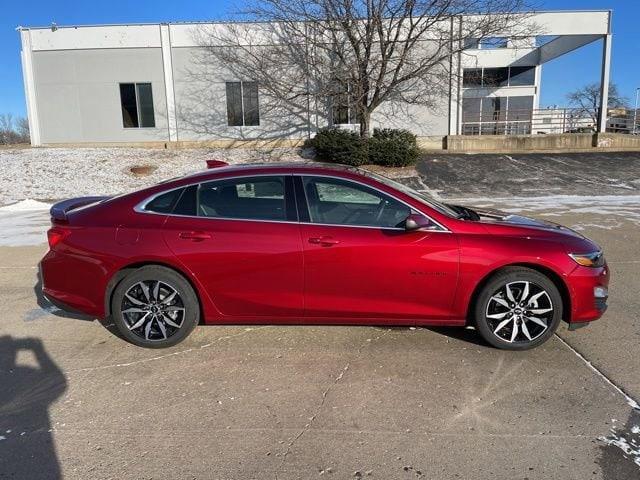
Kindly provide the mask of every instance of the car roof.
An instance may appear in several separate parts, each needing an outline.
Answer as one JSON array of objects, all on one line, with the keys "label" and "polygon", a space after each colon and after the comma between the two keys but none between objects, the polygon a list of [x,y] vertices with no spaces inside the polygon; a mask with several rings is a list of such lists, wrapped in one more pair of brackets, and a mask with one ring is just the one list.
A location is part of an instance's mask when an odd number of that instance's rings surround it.
[{"label": "car roof", "polygon": [[278,171],[287,170],[304,171],[309,170],[318,171],[320,170],[338,172],[350,172],[357,173],[360,171],[355,167],[346,165],[304,160],[301,161],[277,162],[279,161],[251,163],[235,164],[211,168],[193,173],[183,178],[190,178],[210,175],[215,176],[220,173],[249,172],[253,170],[267,171],[271,170]]}]

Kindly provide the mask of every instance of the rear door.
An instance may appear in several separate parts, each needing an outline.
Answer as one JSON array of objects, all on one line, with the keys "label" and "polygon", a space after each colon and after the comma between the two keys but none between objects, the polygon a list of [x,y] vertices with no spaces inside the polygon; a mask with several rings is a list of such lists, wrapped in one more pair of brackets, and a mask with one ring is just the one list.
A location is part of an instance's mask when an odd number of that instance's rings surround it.
[{"label": "rear door", "polygon": [[298,197],[305,197],[309,211],[304,211],[305,205],[299,206],[302,221],[301,226],[305,263],[305,313],[307,317],[363,319],[362,324],[371,318],[380,319],[381,323],[405,323],[399,320],[423,318],[444,319],[450,317],[458,276],[459,250],[456,236],[434,222],[432,231],[406,231],[402,224],[410,213],[415,213],[409,206],[376,189],[350,180],[318,176],[303,176],[296,179]]},{"label": "rear door", "polygon": [[303,260],[300,234],[293,194],[292,177],[288,175],[265,175],[218,180],[201,184],[193,189],[193,206],[185,209],[178,204],[174,215],[168,215],[164,235],[169,246],[181,262],[198,277],[222,314],[237,317],[300,317],[303,313]]}]

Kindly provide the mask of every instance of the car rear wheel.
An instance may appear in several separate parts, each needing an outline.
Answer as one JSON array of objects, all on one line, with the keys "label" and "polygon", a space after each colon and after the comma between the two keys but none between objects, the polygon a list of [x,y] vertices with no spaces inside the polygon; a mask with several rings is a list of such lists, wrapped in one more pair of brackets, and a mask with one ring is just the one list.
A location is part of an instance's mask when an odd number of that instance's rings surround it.
[{"label": "car rear wheel", "polygon": [[119,331],[127,340],[136,345],[149,348],[162,348],[175,345],[185,339],[198,324],[200,312],[197,296],[188,281],[175,271],[161,266],[146,266],[129,273],[117,286],[112,297],[111,308],[113,319]]},{"label": "car rear wheel", "polygon": [[489,280],[478,295],[474,310],[476,327],[484,339],[490,344],[498,348],[510,350],[524,350],[536,347],[548,340],[557,328],[562,318],[562,298],[557,287],[548,277],[537,271],[521,267],[505,268]]}]

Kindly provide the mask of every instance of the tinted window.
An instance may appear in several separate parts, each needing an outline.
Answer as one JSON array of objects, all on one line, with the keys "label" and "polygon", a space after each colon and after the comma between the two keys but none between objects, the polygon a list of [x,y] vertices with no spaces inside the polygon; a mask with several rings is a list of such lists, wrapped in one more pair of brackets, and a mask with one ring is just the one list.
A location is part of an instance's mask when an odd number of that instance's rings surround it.
[{"label": "tinted window", "polygon": [[227,113],[229,126],[243,126],[242,109],[242,97],[241,82],[227,82],[226,85]]},{"label": "tinted window", "polygon": [[123,121],[124,128],[155,127],[155,122],[153,101],[152,88],[151,83],[125,83],[119,85],[120,91],[121,105]]},{"label": "tinted window", "polygon": [[157,213],[171,213],[174,205],[179,196],[182,192],[182,189],[177,189],[160,195],[151,200],[146,206],[144,210]]},{"label": "tinted window", "polygon": [[463,87],[480,87],[482,83],[482,69],[464,69],[463,74]]},{"label": "tinted window", "polygon": [[197,215],[197,195],[198,185],[193,185],[186,188],[183,192],[175,206],[172,213],[176,215],[184,215],[193,216]]},{"label": "tinted window", "polygon": [[465,122],[479,122],[480,120],[481,98],[463,98],[462,109],[462,120]]},{"label": "tinted window", "polygon": [[302,177],[309,210],[311,222],[322,224],[385,227],[400,227],[411,211],[409,207],[386,195],[366,186],[344,180],[320,177]]},{"label": "tinted window", "polygon": [[510,79],[509,84],[512,86],[527,86],[535,84],[535,67],[531,66],[532,67],[510,67]]},{"label": "tinted window", "polygon": [[258,82],[226,82],[227,117],[229,126],[255,126],[259,125],[259,113]]},{"label": "tinted window", "polygon": [[506,117],[507,97],[486,97],[482,99],[482,120],[483,122],[495,120],[504,120]]},{"label": "tinted window", "polygon": [[139,126],[138,122],[137,107],[135,88],[135,84],[120,84],[121,110],[122,108],[123,126],[126,128],[134,128]]},{"label": "tinted window", "polygon": [[508,67],[502,68],[485,68],[483,74],[483,86],[490,87],[507,86],[508,82]]},{"label": "tinted window", "polygon": [[533,107],[533,96],[524,96],[520,97],[509,97],[508,116],[510,120],[530,120],[531,118]]},{"label": "tinted window", "polygon": [[259,116],[258,93],[258,86],[257,82],[242,82],[243,96],[244,124],[247,126],[255,126],[259,125]]},{"label": "tinted window", "polygon": [[139,119],[140,127],[155,127],[154,109],[153,104],[152,87],[150,83],[142,83],[140,84],[136,84],[136,88],[138,97]]},{"label": "tinted window", "polygon": [[285,190],[283,177],[276,176],[272,177],[248,177],[240,179],[223,180],[202,184],[199,191],[198,206],[198,215],[216,218],[230,218],[256,220],[286,220]]}]

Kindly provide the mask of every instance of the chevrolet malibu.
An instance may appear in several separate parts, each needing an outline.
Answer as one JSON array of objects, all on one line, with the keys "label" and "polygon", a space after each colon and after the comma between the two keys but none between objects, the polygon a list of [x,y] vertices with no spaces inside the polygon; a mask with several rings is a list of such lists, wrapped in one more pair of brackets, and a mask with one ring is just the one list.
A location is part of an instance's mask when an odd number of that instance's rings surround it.
[{"label": "chevrolet malibu", "polygon": [[51,208],[52,227],[48,232],[49,250],[40,263],[44,294],[52,301],[100,318],[111,317],[124,338],[139,346],[155,348],[172,346],[185,339],[199,322],[210,324],[319,324],[441,326],[473,326],[490,346],[519,351],[537,346],[548,340],[563,319],[572,330],[600,317],[607,307],[609,272],[600,248],[585,237],[563,226],[515,215],[442,203],[385,177],[352,168],[309,163],[227,166],[224,162],[210,161],[208,170],[122,196],[77,198],[60,202]]}]

